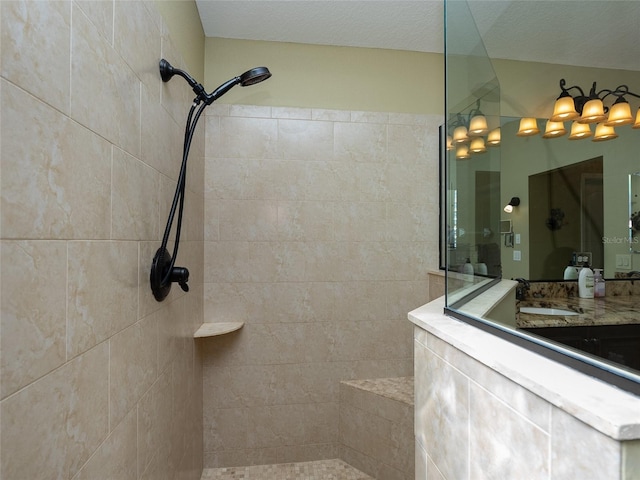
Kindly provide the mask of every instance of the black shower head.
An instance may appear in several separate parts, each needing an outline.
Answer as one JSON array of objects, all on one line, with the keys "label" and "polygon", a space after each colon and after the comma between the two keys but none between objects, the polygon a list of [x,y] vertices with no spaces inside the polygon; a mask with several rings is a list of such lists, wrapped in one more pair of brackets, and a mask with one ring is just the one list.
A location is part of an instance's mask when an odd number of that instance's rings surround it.
[{"label": "black shower head", "polygon": [[267,67],[256,67],[244,73],[240,77],[240,83],[242,87],[253,85],[261,82],[271,77],[271,74]]}]

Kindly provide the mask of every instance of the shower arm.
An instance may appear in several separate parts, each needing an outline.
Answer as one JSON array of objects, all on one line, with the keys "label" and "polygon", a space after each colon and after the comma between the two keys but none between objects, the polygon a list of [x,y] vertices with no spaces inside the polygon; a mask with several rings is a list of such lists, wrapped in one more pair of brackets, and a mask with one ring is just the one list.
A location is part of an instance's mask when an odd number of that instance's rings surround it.
[{"label": "shower arm", "polygon": [[229,80],[218,87],[210,93],[206,93],[204,86],[198,82],[186,72],[170,65],[165,59],[160,59],[160,72],[163,82],[167,82],[175,75],[180,76],[186,80],[196,94],[196,100],[193,101],[203,102],[207,105],[211,105],[216,100],[236,85],[241,84],[241,76],[237,76]]}]

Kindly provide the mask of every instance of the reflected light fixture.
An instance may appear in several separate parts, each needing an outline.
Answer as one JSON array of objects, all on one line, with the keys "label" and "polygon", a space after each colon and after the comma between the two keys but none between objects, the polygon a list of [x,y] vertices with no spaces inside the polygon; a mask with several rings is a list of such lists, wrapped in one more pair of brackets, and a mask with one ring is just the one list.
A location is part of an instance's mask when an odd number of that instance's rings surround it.
[{"label": "reflected light fixture", "polygon": [[464,126],[459,126],[454,129],[453,134],[453,143],[456,144],[464,143],[469,141],[469,138],[467,134],[467,128]]},{"label": "reflected light fixture", "polygon": [[566,130],[563,122],[555,122],[549,119],[546,124],[545,131],[542,138],[554,138],[562,136],[566,134]]},{"label": "reflected light fixture", "polygon": [[613,126],[609,126],[605,123],[601,123],[596,126],[594,137],[591,141],[598,142],[605,141],[614,139],[619,136],[616,134]]},{"label": "reflected light fixture", "polygon": [[483,137],[476,137],[471,140],[471,142],[469,148],[469,152],[473,154],[476,154],[485,153],[487,150],[484,139]]},{"label": "reflected light fixture", "polygon": [[459,160],[465,160],[470,158],[471,157],[468,146],[464,144],[459,144],[456,148],[456,159]]},{"label": "reflected light fixture", "polygon": [[529,136],[538,135],[539,131],[536,118],[530,117],[525,117],[520,120],[519,131],[515,134],[522,137],[525,136]]},{"label": "reflected light fixture", "polygon": [[482,114],[478,114],[471,118],[468,130],[468,135],[471,137],[479,137],[484,135],[488,133],[489,129],[488,128],[486,117]]},{"label": "reflected light fixture", "polygon": [[513,212],[513,208],[518,206],[520,205],[520,201],[519,197],[512,197],[508,204],[505,206],[503,210],[507,213],[511,213]]},{"label": "reflected light fixture", "polygon": [[[499,146],[501,141],[501,132],[499,127],[494,129],[489,132],[487,137],[486,144],[491,147],[495,146]],[[640,127],[640,122],[638,127],[639,129]]]},{"label": "reflected light fixture", "polygon": [[569,136],[569,140],[577,140],[587,138],[591,136],[592,132],[589,124],[581,123],[575,120],[572,124],[571,131]]}]

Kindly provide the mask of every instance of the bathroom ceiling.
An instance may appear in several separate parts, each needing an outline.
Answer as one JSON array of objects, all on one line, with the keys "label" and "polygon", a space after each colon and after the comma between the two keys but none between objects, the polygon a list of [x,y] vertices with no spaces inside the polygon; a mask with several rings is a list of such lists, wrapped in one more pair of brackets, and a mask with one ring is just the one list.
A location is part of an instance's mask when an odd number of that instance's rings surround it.
[{"label": "bathroom ceiling", "polygon": [[[205,33],[209,37],[379,48],[443,53],[443,1],[417,0],[196,0]],[[469,0],[469,6],[490,57],[640,71],[640,1],[516,0]]]}]

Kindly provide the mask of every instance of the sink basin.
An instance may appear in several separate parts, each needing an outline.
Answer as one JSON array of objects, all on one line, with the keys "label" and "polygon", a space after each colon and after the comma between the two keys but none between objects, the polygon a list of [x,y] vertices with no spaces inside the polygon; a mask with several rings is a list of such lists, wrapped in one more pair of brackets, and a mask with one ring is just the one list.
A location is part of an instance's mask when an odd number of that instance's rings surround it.
[{"label": "sink basin", "polygon": [[578,315],[578,313],[573,311],[555,308],[531,307],[521,307],[520,310],[521,313],[531,314],[546,315],[556,315],[561,316],[574,315]]}]

